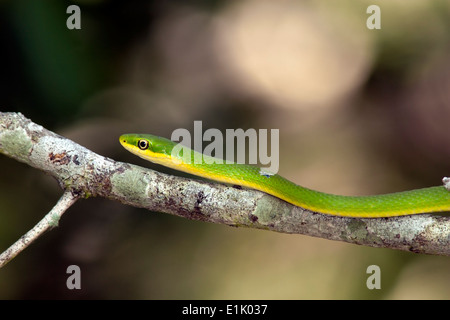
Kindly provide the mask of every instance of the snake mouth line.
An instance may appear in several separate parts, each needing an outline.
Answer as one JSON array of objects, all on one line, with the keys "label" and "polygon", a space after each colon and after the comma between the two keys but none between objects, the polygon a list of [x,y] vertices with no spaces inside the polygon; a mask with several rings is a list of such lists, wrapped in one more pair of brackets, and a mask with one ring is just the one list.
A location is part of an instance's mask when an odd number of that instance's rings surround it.
[{"label": "snake mouth line", "polygon": [[203,160],[199,163],[195,163],[192,157],[199,155],[204,159],[202,154],[186,148],[191,155],[191,162],[184,161],[182,157],[172,157],[172,151],[177,143],[167,139],[151,135],[137,134],[130,134],[120,136],[120,142],[125,149],[146,160],[183,172],[215,181],[244,187],[261,191],[281,199],[294,205],[314,212],[338,216],[365,218],[389,217],[425,213],[450,211],[450,192],[443,186],[426,188],[388,194],[368,196],[343,196],[324,193],[302,187],[276,174],[269,173],[262,169],[248,165],[236,163],[207,163]]}]

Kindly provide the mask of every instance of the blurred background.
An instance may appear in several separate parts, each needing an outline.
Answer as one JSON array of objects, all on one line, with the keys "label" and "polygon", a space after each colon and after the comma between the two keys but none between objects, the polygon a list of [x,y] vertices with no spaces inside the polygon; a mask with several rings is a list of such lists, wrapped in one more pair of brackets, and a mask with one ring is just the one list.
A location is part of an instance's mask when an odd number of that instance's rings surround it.
[{"label": "blurred background", "polygon": [[[167,137],[177,128],[193,129],[194,120],[202,120],[204,129],[280,129],[280,174],[301,185],[326,192],[348,195],[378,194],[441,184],[442,177],[450,174],[450,4],[448,0],[381,1],[349,0],[273,1],[265,0],[131,1],[107,0],[62,1],[4,0],[0,2],[0,110],[19,112],[34,121],[104,156],[174,174],[178,174],[135,157],[119,146],[118,135],[128,132],[145,132]],[[444,299],[450,298],[450,258],[371,248],[308,237],[215,225],[137,209],[101,199],[80,200],[62,217],[59,228],[50,231],[0,271],[0,298],[5,299]],[[52,208],[62,193],[55,180],[41,172],[0,155],[0,250],[4,251]],[[381,30],[368,30],[366,8],[374,3],[381,8]],[[74,264],[81,268],[81,290],[66,289],[67,267]],[[381,290],[366,289],[367,267],[374,264],[381,268]],[[81,30],[68,30],[66,8],[74,3],[81,9]]]}]

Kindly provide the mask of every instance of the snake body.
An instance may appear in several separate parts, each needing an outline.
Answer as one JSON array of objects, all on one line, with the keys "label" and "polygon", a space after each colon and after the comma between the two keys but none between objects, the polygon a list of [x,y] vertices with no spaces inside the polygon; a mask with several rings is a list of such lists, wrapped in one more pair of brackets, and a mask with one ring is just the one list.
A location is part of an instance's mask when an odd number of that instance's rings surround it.
[{"label": "snake body", "polygon": [[216,159],[187,148],[183,148],[178,152],[172,152],[178,143],[164,138],[148,134],[123,134],[119,139],[123,147],[134,154],[149,161],[168,167],[215,181],[241,186],[262,191],[295,205],[315,212],[339,216],[362,218],[373,218],[398,216],[425,213],[450,211],[450,192],[443,186],[432,187],[379,195],[363,196],[344,196],[325,193],[309,189],[298,185],[276,174],[270,174],[259,168],[250,165],[234,163],[222,163]]}]

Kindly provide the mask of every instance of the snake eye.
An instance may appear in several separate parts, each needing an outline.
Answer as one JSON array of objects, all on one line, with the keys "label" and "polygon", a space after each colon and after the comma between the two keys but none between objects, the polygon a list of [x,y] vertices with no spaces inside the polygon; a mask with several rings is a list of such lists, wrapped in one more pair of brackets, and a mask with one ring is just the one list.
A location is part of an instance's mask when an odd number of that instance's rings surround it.
[{"label": "snake eye", "polygon": [[141,150],[146,150],[148,148],[149,144],[147,140],[144,139],[140,139],[142,140],[139,140],[137,144],[138,146]]}]

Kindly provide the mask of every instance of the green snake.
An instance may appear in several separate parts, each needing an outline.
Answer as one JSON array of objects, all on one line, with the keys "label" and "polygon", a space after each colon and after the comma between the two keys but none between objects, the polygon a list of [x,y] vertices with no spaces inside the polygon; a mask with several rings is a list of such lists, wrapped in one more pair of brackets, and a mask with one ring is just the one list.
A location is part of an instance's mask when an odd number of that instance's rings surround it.
[{"label": "green snake", "polygon": [[450,211],[450,192],[443,186],[438,186],[380,195],[360,196],[344,196],[325,193],[309,189],[298,185],[276,174],[269,174],[260,168],[246,164],[232,163],[221,163],[214,158],[184,147],[180,152],[173,152],[178,143],[164,138],[148,134],[125,134],[120,137],[120,142],[124,148],[136,155],[149,161],[191,174],[224,183],[241,186],[262,191],[295,205],[314,212],[331,215],[361,218],[371,218],[388,217],[436,212]]}]

